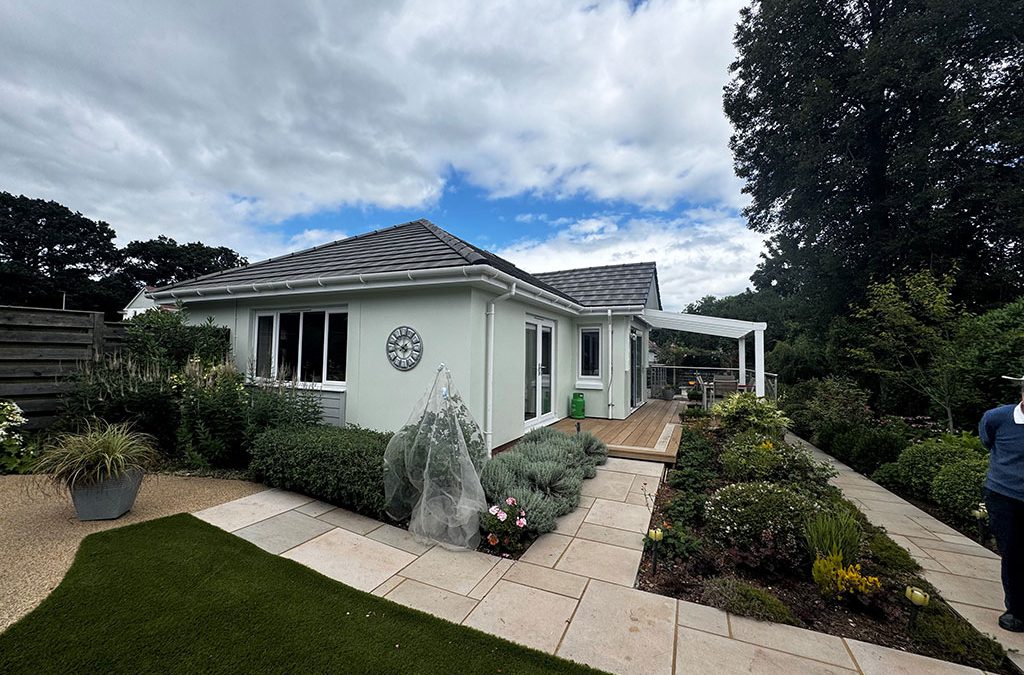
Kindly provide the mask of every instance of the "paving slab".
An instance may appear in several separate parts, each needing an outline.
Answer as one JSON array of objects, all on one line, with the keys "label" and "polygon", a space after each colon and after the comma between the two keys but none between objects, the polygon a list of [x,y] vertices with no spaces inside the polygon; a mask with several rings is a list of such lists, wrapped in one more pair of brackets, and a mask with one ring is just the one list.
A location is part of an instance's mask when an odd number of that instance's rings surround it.
[{"label": "paving slab", "polygon": [[227,531],[232,532],[260,521],[285,512],[315,500],[300,494],[274,489],[270,489],[193,513],[194,516]]},{"label": "paving slab", "polygon": [[675,671],[676,675],[720,673],[726,674],[755,673],[759,675],[814,675],[833,674],[852,675],[856,671],[755,645],[734,640],[718,635],[680,626],[676,642],[676,666]]},{"label": "paving slab", "polygon": [[933,550],[930,555],[935,560],[940,563],[950,572],[954,574],[992,581],[1001,583],[1001,560],[939,550]]},{"label": "paving slab", "polygon": [[366,536],[371,539],[384,543],[416,555],[421,555],[433,547],[433,544],[424,542],[418,539],[407,530],[390,525],[386,524],[370,531]]},{"label": "paving slab", "polygon": [[722,610],[717,608],[681,600],[678,601],[677,620],[678,625],[730,637],[729,616]]},{"label": "paving slab", "polygon": [[951,607],[984,634],[994,637],[1008,650],[1016,650],[1024,653],[1024,633],[1015,633],[1003,630],[998,625],[998,619],[1004,610],[978,607],[954,602],[949,602]]},{"label": "paving slab", "polygon": [[383,597],[398,603],[433,615],[451,622],[461,623],[476,605],[477,601],[468,597],[421,583],[411,579],[405,579]]},{"label": "paving slab", "polygon": [[323,501],[316,500],[298,507],[295,510],[305,515],[316,517],[336,508],[335,506]]},{"label": "paving slab", "polygon": [[405,579],[399,575],[396,575],[391,577],[377,587],[373,589],[372,594],[383,597]]},{"label": "paving slab", "polygon": [[318,516],[318,518],[333,525],[361,535],[365,535],[383,526],[381,521],[371,518],[340,508],[335,508]]},{"label": "paving slab", "polygon": [[645,496],[642,493],[630,492],[625,499],[625,503],[633,504],[648,507],[646,508],[651,508],[652,504],[652,498]]},{"label": "paving slab", "polygon": [[730,616],[731,634],[734,639],[759,645],[798,656],[817,660],[850,669],[856,668],[843,642],[842,638],[804,629],[797,627],[754,620],[746,617]]},{"label": "paving slab", "polygon": [[414,555],[343,529],[335,528],[328,532],[286,552],[282,556],[303,564],[331,578],[363,591],[371,591],[377,587],[416,559]]},{"label": "paving slab", "polygon": [[607,470],[598,469],[594,478],[584,480],[582,487],[582,494],[586,496],[623,502],[630,491],[634,476],[633,474],[624,473]]},{"label": "paving slab", "polygon": [[659,479],[653,477],[642,475],[635,475],[629,492],[634,493],[642,494],[646,491],[647,495],[652,495],[657,492],[659,485]]},{"label": "paving slab", "polygon": [[609,457],[601,469],[609,471],[614,471],[639,475],[643,475],[655,478],[660,478],[664,470],[664,464],[660,462],[653,462],[612,457]]},{"label": "paving slab", "polygon": [[934,585],[945,600],[994,609],[1004,609],[1004,595],[1002,586],[1000,582],[983,579],[978,579],[947,573],[926,570],[924,575],[927,580]]},{"label": "paving slab", "polygon": [[523,645],[553,654],[578,603],[575,599],[546,591],[502,580],[484,597],[465,620],[463,624]]},{"label": "paving slab", "polygon": [[574,539],[556,565],[555,569],[612,583],[630,587],[634,584],[642,553],[643,552],[582,539]]},{"label": "paving slab", "polygon": [[556,519],[555,532],[569,536],[574,536],[587,514],[588,509],[578,508],[570,513]]},{"label": "paving slab", "polygon": [[591,523],[585,521],[576,533],[576,537],[642,551],[644,545],[644,534],[637,532],[633,532]]},{"label": "paving slab", "polygon": [[968,555],[997,559],[1000,557],[988,549],[975,542],[963,543],[953,543],[935,539],[917,539],[912,537],[908,539],[931,556],[933,551],[947,551],[961,553]]},{"label": "paving slab", "polygon": [[497,583],[513,564],[512,560],[503,558],[498,560],[494,567],[485,576],[473,589],[468,595],[470,597],[478,600],[483,598]]},{"label": "paving slab", "polygon": [[334,526],[307,515],[292,510],[269,518],[235,531],[234,534],[255,544],[270,553],[279,554],[314,538],[331,530]]},{"label": "paving slab", "polygon": [[644,533],[648,531],[651,518],[651,513],[646,507],[601,499],[597,499],[584,518],[584,522],[618,529],[636,533]]},{"label": "paving slab", "polygon": [[557,652],[560,656],[611,672],[624,674],[667,675],[672,672],[674,632],[676,628],[676,601],[669,598],[594,580],[588,586]]},{"label": "paving slab", "polygon": [[453,551],[436,546],[418,558],[402,571],[402,576],[463,595],[468,595],[473,589],[491,570],[500,559],[486,554],[474,551]]},{"label": "paving slab", "polygon": [[588,578],[566,572],[518,561],[509,568],[501,578],[524,585],[575,598],[580,598],[587,584]]},{"label": "paving slab", "polygon": [[532,543],[525,553],[520,556],[520,560],[553,568],[572,540],[571,536],[552,532],[540,536]]},{"label": "paving slab", "polygon": [[864,675],[918,675],[925,673],[932,675],[964,675],[970,673],[977,675],[983,672],[977,669],[888,648],[851,639],[845,640]]}]

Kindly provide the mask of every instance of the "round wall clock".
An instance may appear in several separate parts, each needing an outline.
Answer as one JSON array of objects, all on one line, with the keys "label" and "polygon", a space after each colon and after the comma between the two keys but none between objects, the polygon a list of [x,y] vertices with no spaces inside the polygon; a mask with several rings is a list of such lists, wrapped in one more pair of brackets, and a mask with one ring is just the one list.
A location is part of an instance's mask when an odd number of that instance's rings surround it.
[{"label": "round wall clock", "polygon": [[410,370],[418,364],[422,356],[423,348],[420,336],[413,328],[406,326],[400,326],[392,331],[387,340],[386,347],[386,353],[389,361],[396,369],[404,371]]}]

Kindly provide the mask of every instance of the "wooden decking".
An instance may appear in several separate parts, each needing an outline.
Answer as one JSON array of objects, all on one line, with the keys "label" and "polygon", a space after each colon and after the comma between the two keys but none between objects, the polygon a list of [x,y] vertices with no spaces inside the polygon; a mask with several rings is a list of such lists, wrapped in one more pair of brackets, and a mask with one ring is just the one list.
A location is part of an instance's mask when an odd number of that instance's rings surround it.
[{"label": "wooden decking", "polygon": [[576,427],[576,421],[580,422],[581,430],[591,432],[608,445],[611,456],[635,459],[662,461],[668,463],[674,462],[681,433],[679,414],[682,401],[649,400],[624,420],[614,420],[591,418],[580,420],[565,418],[555,424],[553,428],[572,434]]}]

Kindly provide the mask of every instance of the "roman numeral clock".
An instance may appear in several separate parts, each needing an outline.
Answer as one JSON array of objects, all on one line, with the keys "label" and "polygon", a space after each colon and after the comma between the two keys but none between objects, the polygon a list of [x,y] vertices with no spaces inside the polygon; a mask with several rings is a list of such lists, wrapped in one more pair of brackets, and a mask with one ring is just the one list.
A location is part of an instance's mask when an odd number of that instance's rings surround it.
[{"label": "roman numeral clock", "polygon": [[406,326],[400,326],[392,331],[386,342],[386,355],[392,366],[401,371],[408,371],[415,367],[421,359],[423,351],[422,341],[418,333],[413,328]]}]

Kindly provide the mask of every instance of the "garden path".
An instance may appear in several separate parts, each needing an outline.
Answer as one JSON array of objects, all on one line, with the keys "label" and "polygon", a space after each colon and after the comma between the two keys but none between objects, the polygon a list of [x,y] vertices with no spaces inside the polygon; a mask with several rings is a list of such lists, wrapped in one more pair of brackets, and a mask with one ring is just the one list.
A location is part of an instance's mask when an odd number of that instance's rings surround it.
[{"label": "garden path", "polygon": [[1011,633],[998,628],[998,617],[1004,610],[999,556],[900,497],[875,483],[799,437],[788,433],[787,441],[807,447],[818,459],[832,464],[839,473],[832,481],[846,496],[859,506],[871,523],[885,528],[891,539],[907,550],[924,569],[924,576],[956,611],[979,630],[1000,642],[1018,667],[1024,667],[1024,634]]},{"label": "garden path", "polygon": [[294,493],[269,490],[198,512],[194,515],[250,541],[268,551],[298,561],[338,581],[428,613],[613,673],[773,673],[784,675],[807,673],[935,673],[939,675],[980,671],[861,642],[782,625],[754,621],[713,608],[636,590],[634,585],[650,515],[644,492],[655,493],[664,468],[660,463],[610,458],[594,479],[585,480],[580,508],[558,520],[556,530],[537,539],[517,562],[477,552],[456,552],[418,542],[406,531]]}]

